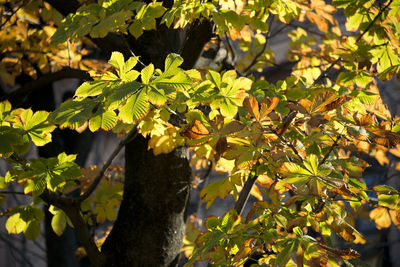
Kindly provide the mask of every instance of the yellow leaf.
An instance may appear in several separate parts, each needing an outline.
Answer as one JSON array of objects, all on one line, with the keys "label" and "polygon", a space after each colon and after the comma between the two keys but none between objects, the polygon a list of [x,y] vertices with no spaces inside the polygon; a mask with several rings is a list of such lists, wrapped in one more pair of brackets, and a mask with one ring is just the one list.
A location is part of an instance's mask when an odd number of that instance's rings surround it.
[{"label": "yellow leaf", "polygon": [[371,220],[373,220],[376,224],[377,229],[389,228],[391,224],[391,220],[388,212],[386,208],[380,207],[379,207],[372,210],[369,215]]},{"label": "yellow leaf", "polygon": [[149,141],[148,145],[149,149],[152,148],[153,150],[154,155],[158,155],[164,153],[168,153],[172,152],[175,147],[175,142],[172,136],[168,135],[164,135],[160,136],[152,137]]}]

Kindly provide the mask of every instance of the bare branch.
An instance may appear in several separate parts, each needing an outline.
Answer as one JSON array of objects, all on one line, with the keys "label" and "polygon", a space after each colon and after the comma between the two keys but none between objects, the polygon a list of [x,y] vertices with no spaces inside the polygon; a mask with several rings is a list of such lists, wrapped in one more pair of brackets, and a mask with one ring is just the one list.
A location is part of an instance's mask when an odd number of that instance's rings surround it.
[{"label": "bare branch", "polygon": [[8,22],[10,21],[11,17],[13,17],[19,10],[20,9],[25,5],[23,4],[20,6],[8,16],[8,18],[0,25],[0,29]]},{"label": "bare branch", "polygon": [[[239,197],[236,203],[235,204],[234,208],[239,215],[242,215],[244,208],[247,202],[250,195],[251,190],[256,181],[258,177],[257,175],[250,176],[250,174],[244,185],[241,192],[240,191]],[[258,166],[258,161],[257,164],[254,166]]]},{"label": "bare branch", "polygon": [[42,88],[47,85],[59,80],[70,78],[74,78],[86,80],[92,80],[89,74],[85,71],[77,69],[67,68],[63,68],[62,70],[49,74],[42,76],[35,80],[28,83],[12,92],[4,96],[2,100],[6,99],[14,103],[19,102],[26,97],[31,93]]},{"label": "bare branch", "polygon": [[329,150],[324,156],[324,157],[321,162],[319,162],[318,166],[319,166],[323,165],[329,156],[330,154],[333,150],[335,146],[337,146],[339,139],[340,141],[341,135],[339,135],[332,145]]},{"label": "bare branch", "polygon": [[91,264],[95,266],[101,266],[102,262],[102,256],[95,243],[85,223],[81,214],[79,205],[70,200],[61,197],[55,193],[46,189],[40,196],[46,203],[53,205],[63,210],[71,221],[77,233],[79,238],[83,245],[86,251],[87,255],[90,260]]},{"label": "bare branch", "polygon": [[73,203],[79,204],[90,196],[100,182],[104,175],[106,171],[111,164],[114,159],[125,145],[136,137],[138,133],[137,130],[137,123],[134,127],[123,140],[121,140],[117,147],[114,150],[106,162],[97,176],[89,187],[83,194],[76,198],[72,199]]}]

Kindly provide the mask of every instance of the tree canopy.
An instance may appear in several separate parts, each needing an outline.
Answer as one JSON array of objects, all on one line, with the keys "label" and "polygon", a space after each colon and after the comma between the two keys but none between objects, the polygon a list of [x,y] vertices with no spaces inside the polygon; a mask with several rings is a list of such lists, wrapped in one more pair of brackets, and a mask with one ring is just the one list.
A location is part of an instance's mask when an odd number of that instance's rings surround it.
[{"label": "tree canopy", "polygon": [[[45,203],[53,215],[51,224],[55,233],[61,236],[67,224],[74,227],[93,265],[101,265],[101,247],[109,232],[92,239],[85,226],[116,220],[124,185],[119,178],[124,174],[120,167],[111,165],[113,159],[128,142],[139,135],[149,138],[148,147],[155,155],[168,154],[178,147],[187,146],[191,152],[191,165],[196,168],[209,165],[224,175],[221,179],[204,187],[199,198],[210,207],[216,199],[233,195],[237,204],[222,217],[208,216],[202,230],[193,215],[189,218],[182,249],[189,260],[188,267],[198,260],[208,260],[217,266],[242,265],[255,251],[263,254],[257,263],[275,266],[338,266],[343,262],[349,263],[360,255],[353,249],[341,250],[334,247],[330,237],[335,234],[347,242],[363,244],[367,241],[356,227],[356,220],[361,218],[373,221],[378,229],[388,228],[392,223],[400,228],[400,204],[399,191],[385,184],[368,185],[363,178],[363,171],[368,165],[363,158],[364,154],[374,157],[382,164],[388,162],[386,154],[400,155],[400,119],[391,115],[379,96],[378,80],[389,80],[400,72],[400,2],[396,0],[383,1],[333,0],[330,4],[321,0],[276,0],[148,1],[118,0],[80,1],[75,13],[62,14],[55,7],[58,1],[1,1],[0,56],[0,76],[4,85],[15,86],[21,76],[31,77],[32,81],[5,95],[0,105],[0,154],[9,165],[9,171],[0,180],[0,202],[4,203],[10,184],[19,184],[25,194],[32,197],[30,205],[14,207],[1,214],[8,217],[5,227],[10,234],[23,233],[28,240],[37,238],[44,215],[38,205]],[[128,41],[141,39],[148,33],[162,29],[181,30],[189,33],[204,23],[211,25],[212,33],[203,51],[226,49],[225,59],[210,66],[186,67],[183,50],[152,59],[135,53]],[[77,155],[62,153],[54,157],[24,158],[31,146],[40,147],[52,142],[52,131],[65,128],[81,132],[88,128],[92,132],[103,130],[114,132],[121,140],[104,165],[81,168],[75,161]],[[18,100],[33,90],[40,90],[40,81],[52,79],[56,75],[85,79],[72,97],[51,112],[19,107]],[[274,52],[269,46],[270,40],[288,29],[288,49],[286,57],[293,67],[284,81],[268,82],[266,67],[278,67]],[[116,35],[132,57],[121,51],[113,51],[107,61],[95,58],[96,49],[101,48],[96,40]],[[250,195],[257,199],[247,214],[242,212]],[[68,195],[80,189],[80,196]],[[338,23],[338,17],[346,18],[343,23]]]}]

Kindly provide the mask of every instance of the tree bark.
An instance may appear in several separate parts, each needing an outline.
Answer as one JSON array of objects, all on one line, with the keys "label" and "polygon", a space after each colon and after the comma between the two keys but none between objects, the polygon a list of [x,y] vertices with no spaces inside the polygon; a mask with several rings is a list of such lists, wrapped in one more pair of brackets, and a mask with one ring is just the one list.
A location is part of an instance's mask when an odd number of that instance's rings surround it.
[{"label": "tree bark", "polygon": [[154,156],[153,151],[147,149],[147,141],[143,136],[139,136],[126,146],[126,167],[124,194],[117,220],[114,225],[113,229],[102,248],[102,252],[105,257],[105,266],[174,266],[178,263],[181,244],[185,228],[185,212],[190,190],[191,170],[188,164],[187,148],[177,148],[172,153]]}]

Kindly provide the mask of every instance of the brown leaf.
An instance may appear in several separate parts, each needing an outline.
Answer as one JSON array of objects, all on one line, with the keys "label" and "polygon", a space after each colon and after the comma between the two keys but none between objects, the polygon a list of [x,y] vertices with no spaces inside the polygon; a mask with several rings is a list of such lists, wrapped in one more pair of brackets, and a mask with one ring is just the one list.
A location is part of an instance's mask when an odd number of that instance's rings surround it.
[{"label": "brown leaf", "polygon": [[213,129],[217,131],[219,131],[222,127],[224,123],[224,117],[221,115],[217,115],[214,119],[210,121],[210,124]]},{"label": "brown leaf", "polygon": [[337,99],[321,108],[320,111],[320,112],[329,111],[335,109],[344,104],[353,98],[353,97],[346,95],[345,96],[341,96]]},{"label": "brown leaf", "polygon": [[360,254],[358,252],[351,248],[349,248],[345,250],[336,249],[325,245],[320,243],[318,243],[318,246],[324,249],[330,253],[337,257],[341,257],[343,259],[347,260],[356,258],[360,257]]},{"label": "brown leaf", "polygon": [[400,136],[396,133],[386,130],[377,129],[373,129],[370,131],[376,134],[372,137],[372,141],[377,144],[380,145],[390,148],[395,147],[400,141]]},{"label": "brown leaf", "polygon": [[328,122],[330,118],[327,114],[323,115],[318,114],[320,115],[315,115],[311,117],[309,121],[306,123],[312,128],[316,128],[320,126],[322,124],[324,124]]},{"label": "brown leaf", "polygon": [[230,135],[228,134],[236,133],[240,131],[245,128],[245,125],[238,121],[232,121],[227,124],[221,129],[220,134],[225,135]]},{"label": "brown leaf", "polygon": [[216,152],[215,156],[215,160],[218,161],[222,154],[228,149],[228,145],[226,137],[220,137],[219,140],[218,140],[215,148]]},{"label": "brown leaf", "polygon": [[198,139],[203,137],[209,135],[210,132],[208,130],[201,121],[197,120],[193,120],[192,122],[185,127],[184,131],[180,132],[181,136],[185,136],[191,139]]},{"label": "brown leaf", "polygon": [[329,92],[324,92],[319,94],[315,96],[310,107],[310,113],[318,112],[322,112],[325,111],[326,105],[330,104],[331,103],[336,99],[337,95],[335,92],[333,92],[327,91]]},{"label": "brown leaf", "polygon": [[258,101],[252,96],[248,96],[250,97],[246,97],[243,102],[243,105],[248,112],[256,119],[258,120],[259,116],[259,112]]},{"label": "brown leaf", "polygon": [[373,124],[374,120],[374,114],[370,113],[362,115],[361,118],[358,118],[357,113],[357,112],[353,114],[353,118],[357,125],[360,126],[368,126],[372,124]]},{"label": "brown leaf", "polygon": [[299,103],[292,103],[292,102],[287,104],[287,107],[291,110],[297,111],[303,114],[307,114],[308,112],[306,108],[304,106]]},{"label": "brown leaf", "polygon": [[282,124],[276,131],[276,133],[280,136],[285,132],[293,120],[296,116],[297,115],[297,111],[291,111],[285,118]]},{"label": "brown leaf", "polygon": [[260,113],[259,117],[260,121],[266,118],[267,115],[274,109],[275,109],[278,104],[279,100],[279,98],[275,97],[271,98],[265,98],[261,104]]}]

